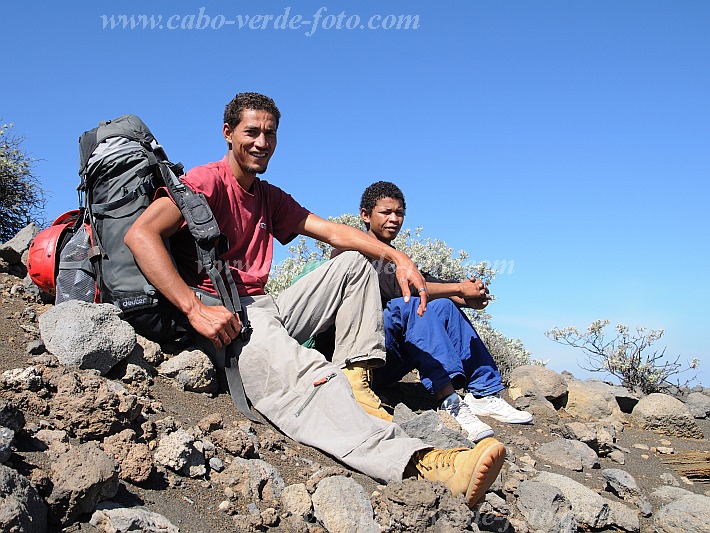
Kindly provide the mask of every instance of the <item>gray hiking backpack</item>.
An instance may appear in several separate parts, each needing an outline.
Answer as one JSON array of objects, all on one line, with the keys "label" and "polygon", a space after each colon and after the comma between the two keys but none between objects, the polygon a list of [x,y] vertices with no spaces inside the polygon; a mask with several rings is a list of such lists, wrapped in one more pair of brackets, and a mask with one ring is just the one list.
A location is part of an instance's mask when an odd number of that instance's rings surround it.
[{"label": "gray hiking backpack", "polygon": [[248,321],[240,305],[235,283],[228,269],[220,270],[226,263],[219,261],[219,246],[223,238],[212,212],[203,196],[192,191],[179,181],[178,177],[183,174],[183,165],[170,163],[164,150],[141,119],[134,115],[125,115],[111,121],[101,122],[98,127],[84,133],[80,138],[80,202],[83,195],[86,220],[91,230],[91,247],[88,254],[95,276],[101,302],[114,304],[123,311],[125,319],[133,325],[137,332],[159,341],[166,340],[174,334],[171,327],[155,325],[156,313],[160,315],[161,296],[146,279],[122,240],[133,223],[151,203],[157,189],[165,186],[181,211],[197,245],[198,257],[217,290],[224,306],[232,312],[239,312],[245,325],[244,336],[249,334]]},{"label": "gray hiking backpack", "polygon": [[[47,235],[48,240],[62,236],[55,257],[59,264],[54,269],[57,293],[56,304],[71,299],[115,304],[123,311],[123,318],[132,325],[137,333],[158,342],[174,339],[181,331],[187,333],[193,331],[186,318],[149,283],[136,263],[133,254],[124,243],[124,238],[130,227],[151,203],[158,188],[165,186],[180,210],[194,239],[201,268],[205,269],[219,296],[219,302],[232,313],[239,315],[242,327],[239,337],[225,347],[224,368],[232,398],[238,409],[250,420],[260,422],[250,410],[239,372],[238,359],[242,349],[234,345],[248,342],[252,330],[245,309],[241,306],[236,284],[227,263],[219,260],[221,250],[227,249],[228,245],[204,196],[189,189],[178,178],[183,172],[183,165],[170,163],[164,151],[145,124],[136,115],[124,115],[112,121],[101,122],[98,127],[84,133],[80,138],[79,201],[81,209],[67,213],[54,222],[60,225]],[[45,274],[40,267],[36,275],[43,281]],[[45,254],[45,248],[38,248],[38,254]]]}]

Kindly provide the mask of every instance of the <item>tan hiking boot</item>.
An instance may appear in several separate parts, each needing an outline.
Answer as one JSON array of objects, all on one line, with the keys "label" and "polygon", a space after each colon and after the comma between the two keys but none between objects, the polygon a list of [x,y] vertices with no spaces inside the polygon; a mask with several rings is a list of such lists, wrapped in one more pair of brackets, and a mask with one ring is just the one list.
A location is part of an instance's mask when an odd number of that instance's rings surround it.
[{"label": "tan hiking boot", "polygon": [[442,482],[455,495],[463,494],[467,504],[471,509],[478,504],[497,477],[505,459],[505,446],[494,438],[484,438],[472,449],[465,448],[420,450],[413,455],[405,475],[416,469],[419,479],[423,478],[435,482]]},{"label": "tan hiking boot", "polygon": [[378,396],[374,393],[370,387],[370,381],[369,372],[364,363],[356,363],[342,369],[351,386],[355,399],[368,414],[391,422],[393,418],[382,406],[382,403]]}]

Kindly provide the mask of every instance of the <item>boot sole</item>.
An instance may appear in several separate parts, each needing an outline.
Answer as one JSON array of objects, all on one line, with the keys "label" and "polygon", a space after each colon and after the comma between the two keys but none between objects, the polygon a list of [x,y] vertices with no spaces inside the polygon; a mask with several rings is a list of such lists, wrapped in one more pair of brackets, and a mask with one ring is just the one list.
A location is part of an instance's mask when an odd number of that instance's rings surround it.
[{"label": "boot sole", "polygon": [[504,445],[498,441],[492,438],[486,438],[479,442],[474,449],[478,451],[481,447],[480,453],[472,474],[465,496],[466,503],[470,508],[474,508],[484,497],[487,491],[496,479],[503,465],[506,453]]}]

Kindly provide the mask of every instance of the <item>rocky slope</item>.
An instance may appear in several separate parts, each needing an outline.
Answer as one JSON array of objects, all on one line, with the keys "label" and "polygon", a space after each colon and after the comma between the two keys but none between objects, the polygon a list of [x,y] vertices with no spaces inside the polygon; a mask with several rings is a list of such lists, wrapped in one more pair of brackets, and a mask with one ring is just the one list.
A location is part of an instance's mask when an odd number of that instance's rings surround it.
[{"label": "rocky slope", "polygon": [[[710,391],[702,388],[642,398],[600,381],[583,381],[539,367],[521,367],[514,372],[507,394],[512,402],[536,415],[532,425],[512,426],[488,420],[509,452],[502,474],[477,512],[471,511],[441,485],[412,480],[384,487],[310,448],[295,443],[267,424],[253,424],[238,414],[209,361],[186,345],[159,346],[138,337],[109,306],[43,303],[33,285],[24,280],[21,242],[14,254],[0,247],[0,440],[0,531],[173,531],[196,532],[245,531],[561,531],[592,530],[649,531],[710,531],[710,498],[707,484]],[[470,445],[452,420],[437,414],[414,375],[383,393],[396,408],[395,418],[412,435],[424,437],[437,446]],[[685,452],[696,450],[692,466],[683,471]]]}]

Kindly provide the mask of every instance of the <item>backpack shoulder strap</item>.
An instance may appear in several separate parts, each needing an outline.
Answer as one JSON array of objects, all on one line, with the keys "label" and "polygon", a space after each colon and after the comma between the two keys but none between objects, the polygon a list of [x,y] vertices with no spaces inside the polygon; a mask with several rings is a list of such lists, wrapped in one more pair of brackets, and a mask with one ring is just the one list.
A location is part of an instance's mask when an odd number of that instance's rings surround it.
[{"label": "backpack shoulder strap", "polygon": [[[219,260],[218,247],[223,237],[213,213],[204,195],[196,193],[179,181],[178,177],[184,172],[181,164],[175,165],[162,161],[157,164],[169,193],[179,208],[196,243],[198,258],[205,269],[223,304],[231,313],[239,315],[242,326],[238,339],[243,342],[248,342],[252,329],[245,310],[241,305],[237,288],[232,273],[227,264]],[[262,422],[250,411],[238,367],[238,360],[241,349],[236,347],[234,342],[225,347],[225,372],[233,402],[242,414],[254,422]],[[224,278],[229,283],[229,290],[224,282]]]},{"label": "backpack shoulder strap", "polygon": [[[246,341],[252,329],[246,315],[246,310],[242,309],[236,285],[231,271],[225,263],[219,260],[218,246],[223,237],[213,213],[204,195],[196,193],[179,181],[178,176],[183,174],[182,165],[174,165],[161,161],[158,166],[169,193],[179,208],[186,221],[189,231],[195,240],[198,257],[219,295],[225,307],[232,313],[239,313],[242,321],[242,333],[239,338]],[[225,278],[229,287],[224,283]]]}]

